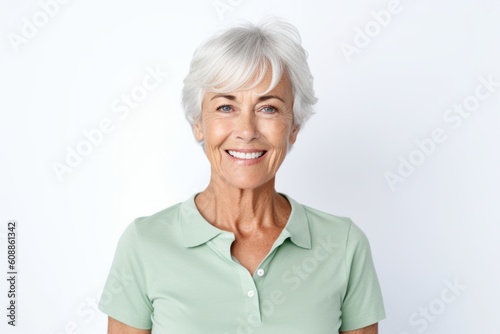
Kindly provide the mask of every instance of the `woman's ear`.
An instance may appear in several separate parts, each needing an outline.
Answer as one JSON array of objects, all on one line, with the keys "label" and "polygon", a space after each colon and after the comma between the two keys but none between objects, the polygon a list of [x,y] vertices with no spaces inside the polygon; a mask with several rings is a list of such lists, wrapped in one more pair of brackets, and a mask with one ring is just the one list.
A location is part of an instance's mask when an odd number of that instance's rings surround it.
[{"label": "woman's ear", "polygon": [[296,140],[298,132],[300,131],[300,126],[298,125],[293,125],[293,126],[292,130],[290,134],[289,141],[290,144],[294,144]]},{"label": "woman's ear", "polygon": [[198,142],[202,142],[204,139],[203,128],[202,130],[201,120],[198,120],[193,126],[193,133],[195,137],[195,138]]}]

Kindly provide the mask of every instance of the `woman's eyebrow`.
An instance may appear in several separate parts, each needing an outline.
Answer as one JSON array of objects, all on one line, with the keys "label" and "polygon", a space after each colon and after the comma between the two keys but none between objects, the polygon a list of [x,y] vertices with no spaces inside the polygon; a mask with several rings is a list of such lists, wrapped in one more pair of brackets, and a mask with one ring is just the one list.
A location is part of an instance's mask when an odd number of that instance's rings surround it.
[{"label": "woman's eyebrow", "polygon": [[277,99],[284,103],[286,102],[280,97],[276,95],[265,95],[260,97],[259,96],[258,101],[262,101],[270,99]]},{"label": "woman's eyebrow", "polygon": [[[263,95],[265,96],[260,96],[258,99],[259,102],[264,101],[270,99],[277,99],[284,103],[285,103],[284,99],[279,96],[275,95]],[[234,95],[225,94],[221,93],[213,96],[210,100],[212,100],[218,98],[224,98],[235,102],[236,98]]]},{"label": "woman's eyebrow", "polygon": [[212,100],[216,98],[225,98],[233,101],[236,100],[236,97],[232,95],[224,94],[217,94],[213,96],[210,100]]}]

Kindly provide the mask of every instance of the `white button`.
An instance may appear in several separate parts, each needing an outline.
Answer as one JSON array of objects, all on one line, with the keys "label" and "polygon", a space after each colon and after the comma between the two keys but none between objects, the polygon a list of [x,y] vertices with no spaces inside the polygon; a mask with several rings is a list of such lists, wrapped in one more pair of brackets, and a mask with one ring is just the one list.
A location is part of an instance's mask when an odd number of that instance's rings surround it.
[{"label": "white button", "polygon": [[249,290],[247,294],[249,298],[250,297],[253,297],[255,293],[253,290]]},{"label": "white button", "polygon": [[263,276],[264,274],[264,270],[262,269],[258,269],[257,272],[258,277],[259,276]]}]

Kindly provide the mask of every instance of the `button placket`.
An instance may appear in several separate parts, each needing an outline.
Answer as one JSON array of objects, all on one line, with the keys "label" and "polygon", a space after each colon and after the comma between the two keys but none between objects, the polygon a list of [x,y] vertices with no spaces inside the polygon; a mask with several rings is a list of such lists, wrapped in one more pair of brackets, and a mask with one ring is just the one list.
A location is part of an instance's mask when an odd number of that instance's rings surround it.
[{"label": "button placket", "polygon": [[261,322],[260,308],[259,297],[259,292],[253,278],[250,274],[247,269],[242,266],[239,266],[240,272],[240,277],[244,295],[245,293],[246,303],[245,301],[246,307],[245,318],[248,323],[252,323],[253,326],[258,326]]},{"label": "button placket", "polygon": [[[246,302],[245,313],[244,317],[246,322],[255,327],[262,325],[262,320],[259,297],[259,287],[264,283],[263,279],[267,273],[266,264],[269,264],[275,255],[279,246],[283,243],[289,235],[288,231],[284,230],[282,235],[277,239],[270,252],[262,262],[253,275],[249,273],[247,269],[233,259],[231,262],[239,268],[240,277],[240,281],[242,285],[242,289],[245,296]],[[230,255],[230,247],[227,248]]]}]

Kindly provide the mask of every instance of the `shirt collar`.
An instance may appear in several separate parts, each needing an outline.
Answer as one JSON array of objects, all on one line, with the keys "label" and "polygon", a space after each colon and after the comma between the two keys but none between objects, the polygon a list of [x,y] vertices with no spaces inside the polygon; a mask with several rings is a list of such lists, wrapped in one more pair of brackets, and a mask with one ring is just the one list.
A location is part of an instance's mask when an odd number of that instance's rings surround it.
[{"label": "shirt collar", "polygon": [[287,198],[292,208],[288,221],[284,229],[289,232],[291,240],[293,243],[302,248],[311,249],[311,239],[309,225],[309,221],[304,208],[301,204],[297,202],[287,195],[280,193]]},{"label": "shirt collar", "polygon": [[225,232],[225,231],[219,229],[206,221],[197,208],[194,199],[197,194],[195,194],[181,204],[179,220],[182,230],[184,238],[185,247],[194,247],[205,243],[214,238],[218,235]]},{"label": "shirt collar", "polygon": [[[194,200],[196,195],[195,194],[181,204],[180,213],[179,218],[184,238],[184,243],[186,247],[194,247],[205,243],[221,234],[233,234],[230,232],[221,230],[206,221],[197,208]],[[311,249],[311,241],[308,218],[302,205],[301,205],[287,195],[282,194],[289,202],[292,209],[287,223],[282,233],[283,236],[289,237],[294,244],[302,248]]]}]

